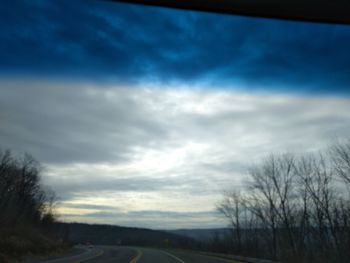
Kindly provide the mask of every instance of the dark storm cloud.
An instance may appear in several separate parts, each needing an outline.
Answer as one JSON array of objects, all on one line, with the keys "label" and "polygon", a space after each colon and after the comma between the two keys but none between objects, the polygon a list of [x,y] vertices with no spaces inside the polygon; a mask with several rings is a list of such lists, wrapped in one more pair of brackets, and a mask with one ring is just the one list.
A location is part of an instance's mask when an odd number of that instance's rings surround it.
[{"label": "dark storm cloud", "polygon": [[[127,213],[128,216],[137,218],[155,218],[159,219],[162,218],[168,218],[177,219],[188,220],[188,219],[201,217],[206,218],[215,216],[219,217],[219,212],[217,211],[192,212],[187,212],[165,211],[158,211],[143,210],[139,211],[132,211]],[[93,213],[90,213],[85,216],[90,217],[95,217],[102,218],[106,217],[109,218],[113,216],[116,216],[120,213],[116,212],[97,212]],[[112,209],[116,210],[115,208]]]},{"label": "dark storm cloud", "polygon": [[86,204],[65,203],[65,207],[70,208],[74,208],[91,210],[116,210],[117,208],[113,206],[104,205],[100,205]]},{"label": "dark storm cloud", "polygon": [[170,218],[187,219],[197,217],[202,217],[204,218],[214,216],[219,216],[219,212],[214,210],[215,211],[211,211],[191,212],[186,212],[166,211],[154,211],[146,210],[144,211],[135,211],[129,212],[129,215],[132,216],[138,217],[140,216],[154,218],[162,218],[166,217]]},{"label": "dark storm cloud", "polygon": [[[202,178],[194,178],[191,180],[187,180],[181,177],[177,177],[173,178],[165,176],[161,178],[109,178],[102,175],[95,175],[92,179],[86,176],[82,177],[75,175],[75,178],[70,180],[58,177],[46,179],[45,183],[50,184],[55,192],[60,193],[59,199],[62,201],[70,200],[81,195],[82,192],[92,194],[111,192],[150,192],[173,191],[178,191],[182,193],[190,193],[198,195],[204,195],[208,194],[207,186]],[[77,208],[84,208],[82,207],[74,207]],[[88,207],[91,209],[94,207]]]},{"label": "dark storm cloud", "polygon": [[164,83],[200,83],[225,86],[238,84],[252,88],[268,88],[285,90],[312,91],[347,92],[350,81],[350,53],[347,49],[350,45],[350,27],[346,26],[312,24],[209,14],[95,1],[12,1],[2,4],[0,12],[0,70],[2,74],[31,74],[94,80],[111,80],[126,83],[153,81]]},{"label": "dark storm cloud", "polygon": [[144,227],[156,229],[176,229],[184,227],[194,228],[203,227],[222,227],[224,222],[221,218],[221,216],[218,211],[214,210],[195,212],[158,211],[144,210],[125,212],[120,211],[118,208],[114,208],[108,211],[102,211],[86,213],[83,217],[79,215],[67,213],[62,215],[63,218],[68,218],[80,221],[89,222],[111,223],[126,226]]}]

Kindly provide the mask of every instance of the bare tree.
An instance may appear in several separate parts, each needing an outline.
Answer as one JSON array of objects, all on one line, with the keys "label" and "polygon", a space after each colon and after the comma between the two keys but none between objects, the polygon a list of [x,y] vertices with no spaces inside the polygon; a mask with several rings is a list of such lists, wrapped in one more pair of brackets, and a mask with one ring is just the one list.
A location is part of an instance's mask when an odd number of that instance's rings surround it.
[{"label": "bare tree", "polygon": [[330,148],[330,153],[333,164],[334,169],[339,177],[346,183],[350,186],[350,140],[348,139],[342,143],[338,141],[338,142],[334,143]]},{"label": "bare tree", "polygon": [[[256,251],[249,254],[263,257],[283,260],[287,262],[318,262],[337,263],[344,262],[350,257],[350,198],[345,193],[337,178],[341,178],[343,182],[350,183],[349,170],[350,144],[343,145],[339,144],[331,148],[331,154],[313,154],[297,157],[291,154],[271,155],[258,164],[249,168],[247,188],[242,194],[237,195],[237,189],[230,193],[226,193],[219,207],[221,212],[229,219],[233,230],[239,238],[240,247],[246,248],[253,243]],[[242,238],[248,231],[253,239]]]},{"label": "bare tree", "polygon": [[227,192],[225,195],[224,199],[219,203],[217,207],[219,211],[225,215],[229,220],[231,226],[233,230],[233,235],[232,235],[236,242],[237,248],[237,252],[240,253],[242,252],[242,237],[241,228],[242,214],[244,209],[243,204],[243,202],[239,192],[230,192],[232,193]]},{"label": "bare tree", "polygon": [[27,154],[20,158],[15,158],[8,149],[7,151],[0,151],[0,207],[1,211],[0,218],[0,223],[3,225],[13,226],[17,224],[33,224],[40,225],[44,217],[44,216],[51,215],[54,219],[54,212],[53,210],[56,198],[54,193],[43,188],[40,181],[41,166],[33,157]]}]

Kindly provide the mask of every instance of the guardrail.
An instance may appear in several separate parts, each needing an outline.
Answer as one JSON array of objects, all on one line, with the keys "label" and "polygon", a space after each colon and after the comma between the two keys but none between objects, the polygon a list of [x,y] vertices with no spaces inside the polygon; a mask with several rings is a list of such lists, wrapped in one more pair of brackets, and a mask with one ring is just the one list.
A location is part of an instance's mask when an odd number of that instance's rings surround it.
[{"label": "guardrail", "polygon": [[252,258],[248,257],[238,256],[227,254],[216,253],[208,252],[198,252],[205,255],[206,255],[219,257],[228,259],[232,259],[237,261],[249,263],[283,263],[279,261],[274,261],[263,259]]}]

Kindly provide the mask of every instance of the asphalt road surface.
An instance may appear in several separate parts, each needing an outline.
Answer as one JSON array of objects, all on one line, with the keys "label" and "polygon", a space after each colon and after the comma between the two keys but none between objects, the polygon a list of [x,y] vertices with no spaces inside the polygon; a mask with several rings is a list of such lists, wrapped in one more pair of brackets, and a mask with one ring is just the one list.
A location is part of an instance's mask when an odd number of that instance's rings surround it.
[{"label": "asphalt road surface", "polygon": [[239,262],[228,259],[205,255],[194,252],[185,251],[152,249],[153,248],[126,247],[106,246],[96,246],[91,249],[85,248],[83,252],[78,255],[68,255],[70,256],[39,262],[42,263],[78,263],[82,262],[87,263],[198,263],[238,263]]}]

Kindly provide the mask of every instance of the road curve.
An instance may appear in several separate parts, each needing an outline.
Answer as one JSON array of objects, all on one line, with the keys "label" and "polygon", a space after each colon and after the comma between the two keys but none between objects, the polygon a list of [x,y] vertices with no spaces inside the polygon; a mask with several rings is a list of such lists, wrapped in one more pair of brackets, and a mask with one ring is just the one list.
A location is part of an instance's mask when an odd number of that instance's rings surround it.
[{"label": "road curve", "polygon": [[76,254],[66,256],[43,261],[40,261],[40,263],[76,263],[90,260],[97,257],[101,256],[104,252],[104,250],[98,247],[92,248],[88,248],[83,246],[79,246],[79,249],[83,251],[83,252]]},{"label": "road curve", "polygon": [[48,261],[44,261],[39,263],[78,263],[82,262],[87,263],[198,263],[240,263],[230,259],[226,259],[213,256],[204,255],[196,252],[172,250],[165,250],[149,248],[135,247],[109,246],[97,246],[92,249],[87,249],[81,254]]}]

